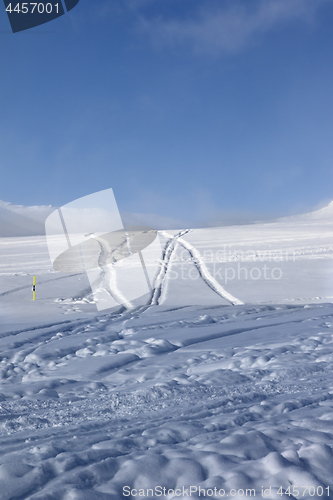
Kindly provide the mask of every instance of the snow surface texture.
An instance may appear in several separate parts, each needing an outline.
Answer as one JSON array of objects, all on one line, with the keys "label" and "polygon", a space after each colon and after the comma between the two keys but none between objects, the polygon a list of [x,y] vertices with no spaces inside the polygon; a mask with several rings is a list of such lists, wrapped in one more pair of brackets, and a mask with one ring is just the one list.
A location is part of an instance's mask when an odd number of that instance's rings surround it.
[{"label": "snow surface texture", "polygon": [[[333,397],[332,210],[331,205],[318,216],[255,225],[196,230],[164,231],[159,234],[164,248],[163,264],[145,304],[129,309],[123,307],[98,315],[85,274],[58,274],[51,269],[44,237],[0,238],[0,378],[0,499],[79,500],[138,498],[125,495],[124,487],[145,491],[159,487],[169,490],[185,487],[184,495],[170,494],[164,498],[189,498],[186,489],[191,486],[211,491],[225,489],[225,497],[244,498],[246,489],[255,489],[257,497],[262,498],[262,487],[269,492],[268,498],[333,498]],[[37,301],[31,301],[32,274],[37,277]],[[299,496],[279,495],[280,487],[292,493],[298,486]],[[270,273],[273,268],[281,269],[281,279],[274,279]],[[205,498],[193,490],[191,498]],[[150,493],[146,498],[163,498]]]}]

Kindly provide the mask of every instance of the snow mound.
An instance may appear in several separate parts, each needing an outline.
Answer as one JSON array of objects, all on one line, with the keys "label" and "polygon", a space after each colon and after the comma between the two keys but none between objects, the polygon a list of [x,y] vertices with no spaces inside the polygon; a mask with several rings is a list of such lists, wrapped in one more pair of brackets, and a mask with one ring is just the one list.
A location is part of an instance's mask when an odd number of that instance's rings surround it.
[{"label": "snow mound", "polygon": [[333,201],[328,204],[328,205],[321,209],[308,214],[304,214],[309,218],[316,219],[316,218],[320,219],[321,218],[328,218],[332,219],[333,217]]},{"label": "snow mound", "polygon": [[296,222],[327,221],[333,221],[333,200],[328,205],[318,210],[308,213],[301,214],[280,218],[279,217],[278,221],[288,222],[288,221],[292,222]]}]

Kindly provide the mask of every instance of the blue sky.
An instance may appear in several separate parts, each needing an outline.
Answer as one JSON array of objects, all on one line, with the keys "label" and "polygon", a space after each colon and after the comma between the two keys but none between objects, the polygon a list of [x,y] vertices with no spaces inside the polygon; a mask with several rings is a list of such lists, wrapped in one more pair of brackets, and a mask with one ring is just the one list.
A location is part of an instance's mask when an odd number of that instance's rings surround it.
[{"label": "blue sky", "polygon": [[0,126],[0,199],[19,204],[44,204],[61,205],[93,192],[112,187],[121,210],[154,213],[193,221],[222,219],[230,214],[271,215],[305,211],[324,204],[333,198],[333,0],[81,0],[77,7],[68,14],[50,23],[26,32],[11,34],[4,8],[0,10],[0,59],[1,63]]}]

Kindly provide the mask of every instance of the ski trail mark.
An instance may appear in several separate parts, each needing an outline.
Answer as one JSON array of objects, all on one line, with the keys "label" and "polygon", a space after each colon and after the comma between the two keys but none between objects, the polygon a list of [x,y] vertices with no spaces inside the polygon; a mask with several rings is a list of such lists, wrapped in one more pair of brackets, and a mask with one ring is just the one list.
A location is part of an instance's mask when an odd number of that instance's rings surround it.
[{"label": "ski trail mark", "polygon": [[[188,242],[181,237],[185,234],[179,234],[177,241],[180,244],[189,252],[191,256],[194,260],[194,263],[201,277],[210,288],[216,293],[229,302],[233,305],[243,305],[244,303],[225,290],[210,273],[205,264],[200,254],[197,249]],[[163,231],[161,233],[166,236],[171,236],[167,232]]]},{"label": "ski trail mark", "polygon": [[178,238],[187,234],[193,230],[187,229],[179,232],[177,235],[173,236],[162,231],[160,232],[169,239],[164,249],[160,272],[159,273],[155,280],[153,294],[149,305],[159,305],[159,300],[161,296],[166,276],[171,260],[174,251],[178,240]]},{"label": "ski trail mark", "polygon": [[[99,245],[100,249],[98,260],[98,264],[101,274],[99,277],[92,285],[93,294],[98,291],[99,288],[104,288],[111,298],[116,301],[119,305],[123,305],[127,309],[133,309],[132,303],[125,298],[122,294],[117,285],[117,280],[116,273],[112,265],[105,265],[106,258],[111,254],[105,246],[103,241],[98,238],[95,238]],[[107,284],[107,286],[103,286],[103,282]]]}]

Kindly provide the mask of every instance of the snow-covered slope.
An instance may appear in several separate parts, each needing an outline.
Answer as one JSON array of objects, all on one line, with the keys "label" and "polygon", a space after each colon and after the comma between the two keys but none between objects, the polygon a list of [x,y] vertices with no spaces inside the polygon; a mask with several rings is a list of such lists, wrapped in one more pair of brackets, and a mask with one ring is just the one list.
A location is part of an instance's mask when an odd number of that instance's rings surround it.
[{"label": "snow-covered slope", "polygon": [[47,217],[54,209],[52,206],[33,206],[31,207],[16,205],[6,202],[0,200],[0,237],[21,236],[41,235],[45,233],[45,228],[44,224]]},{"label": "snow-covered slope", "polygon": [[[57,208],[50,206],[29,206],[17,205],[0,200],[0,237],[13,237],[42,235],[45,234],[45,219]],[[144,225],[158,229],[175,229],[183,226],[186,222],[155,214],[136,213],[128,212],[122,212],[121,216],[124,224],[130,226],[136,225],[140,226]]]},{"label": "snow-covered slope", "polygon": [[[41,235],[45,233],[45,221],[49,214],[54,211],[57,207],[47,206],[29,206],[17,205],[0,200],[0,237],[23,236]],[[159,230],[168,229],[178,229],[184,227],[188,224],[186,221],[163,216],[155,214],[122,212],[121,217],[125,225],[145,225]],[[284,217],[276,220],[276,222],[296,222],[300,223],[319,222],[330,222],[333,218],[333,201],[327,206],[314,212],[292,216]],[[229,222],[226,226],[230,226]]]},{"label": "snow-covered slope", "polygon": [[300,214],[281,218],[276,220],[280,221],[293,222],[291,221],[298,222],[304,222],[304,223],[312,221],[314,222],[323,221],[333,221],[333,200],[328,205],[318,210],[308,213]]},{"label": "snow-covered slope", "polygon": [[[2,500],[118,500],[124,498],[141,498],[186,499],[191,488],[192,498],[199,499],[199,486],[211,498],[232,497],[238,499],[245,497],[245,490],[252,490],[251,496],[262,498],[262,487],[269,498],[332,498],[333,442],[332,428],[333,402],[332,368],[333,338],[333,305],[309,306],[298,306],[238,306],[172,309],[158,306],[112,315],[50,323],[35,329],[17,328],[4,332],[1,339],[0,467]],[[297,488],[303,496],[290,496]],[[166,495],[159,496],[164,487]]]},{"label": "snow-covered slope", "polygon": [[186,222],[182,220],[179,220],[155,214],[140,213],[126,212],[121,212],[121,217],[123,222],[125,226],[146,226],[151,227],[158,230],[167,229],[178,229],[186,226]]},{"label": "snow-covered slope", "polygon": [[332,218],[333,216],[333,201],[331,201],[328,205],[318,210],[306,215],[312,218]]},{"label": "snow-covered slope", "polygon": [[[86,274],[58,274],[52,270],[44,237],[0,238],[0,500],[117,500],[127,498],[180,499],[223,498],[303,498],[333,498],[333,381],[333,223],[327,209],[317,215],[244,226],[160,231],[160,239],[164,250],[161,270],[144,305],[97,313]],[[37,281],[37,301],[32,301],[31,286],[34,273]]]}]

